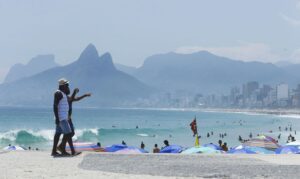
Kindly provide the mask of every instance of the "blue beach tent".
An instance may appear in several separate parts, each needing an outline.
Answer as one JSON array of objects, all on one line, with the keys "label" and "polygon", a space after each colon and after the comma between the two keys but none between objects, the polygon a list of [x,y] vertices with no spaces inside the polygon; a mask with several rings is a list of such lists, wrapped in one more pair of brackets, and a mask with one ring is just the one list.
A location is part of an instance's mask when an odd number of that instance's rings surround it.
[{"label": "blue beach tent", "polygon": [[171,146],[167,146],[163,148],[160,152],[161,153],[178,153],[182,152],[184,148],[178,145],[169,145]]},{"label": "blue beach tent", "polygon": [[258,147],[250,147],[246,146],[245,148],[254,152],[258,154],[275,154],[275,152],[267,149],[266,148]]},{"label": "blue beach tent", "polygon": [[275,153],[278,154],[296,154],[300,153],[300,151],[299,146],[284,146],[282,147],[281,147],[275,150]]},{"label": "blue beach tent", "polygon": [[129,147],[127,145],[119,144],[115,144],[107,147],[105,147],[104,151],[107,152],[115,152],[119,150],[121,150]]},{"label": "blue beach tent", "polygon": [[233,149],[235,148],[231,149],[226,153],[233,154],[255,154],[257,153],[246,148],[238,149]]},{"label": "blue beach tent", "polygon": [[220,150],[216,150],[208,147],[198,146],[194,147],[192,147],[185,150],[180,153],[183,154],[192,154],[201,153],[210,154],[214,154],[221,153],[221,151]]},{"label": "blue beach tent", "polygon": [[211,144],[204,144],[203,147],[207,147],[211,148],[215,150],[222,150],[222,148],[218,145],[210,143]]},{"label": "blue beach tent", "polygon": [[138,150],[142,153],[149,153],[149,152],[143,149],[136,147],[132,146],[128,146],[128,149],[134,150]]},{"label": "blue beach tent", "polygon": [[115,153],[126,154],[137,154],[144,153],[148,153],[148,151],[135,147],[129,147],[122,149],[115,152]]}]

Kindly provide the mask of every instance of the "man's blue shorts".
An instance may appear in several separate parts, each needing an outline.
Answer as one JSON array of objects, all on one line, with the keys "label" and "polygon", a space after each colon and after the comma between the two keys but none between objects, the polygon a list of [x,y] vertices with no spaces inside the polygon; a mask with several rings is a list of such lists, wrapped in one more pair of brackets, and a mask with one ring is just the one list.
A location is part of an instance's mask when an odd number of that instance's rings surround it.
[{"label": "man's blue shorts", "polygon": [[72,133],[72,130],[68,121],[67,120],[63,120],[59,122],[59,125],[56,125],[56,133],[63,134],[68,134]]}]

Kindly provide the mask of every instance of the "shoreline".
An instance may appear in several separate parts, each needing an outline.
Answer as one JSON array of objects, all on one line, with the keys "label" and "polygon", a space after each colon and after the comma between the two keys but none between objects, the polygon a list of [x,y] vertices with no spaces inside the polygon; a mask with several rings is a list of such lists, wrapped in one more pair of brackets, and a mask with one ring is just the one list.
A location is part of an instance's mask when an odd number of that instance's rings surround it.
[{"label": "shoreline", "polygon": [[231,108],[110,108],[112,109],[131,110],[148,110],[167,111],[186,111],[205,112],[215,112],[234,113],[254,114],[259,114],[278,115],[292,115],[299,116],[300,119],[300,109],[256,109],[251,109]]},{"label": "shoreline", "polygon": [[[300,109],[286,109],[282,108],[274,109],[263,109],[255,108],[251,109],[247,108],[215,108],[211,107],[205,108],[179,108],[169,107],[171,108],[165,107],[157,107],[159,108],[153,107],[74,107],[74,109],[91,109],[108,110],[112,109],[113,110],[147,110],[152,111],[150,110],[157,111],[176,111],[207,112],[214,112],[235,113],[256,114],[282,115],[292,115],[299,116],[300,119]],[[5,108],[10,109],[15,109],[13,108],[20,109],[38,109],[34,107],[28,106],[0,106],[0,108],[5,109]],[[43,109],[51,109],[51,107],[43,106],[37,108]]]},{"label": "shoreline", "polygon": [[300,117],[300,108],[299,110],[295,109],[245,109],[227,108],[207,108],[209,109],[204,109],[204,111],[213,112],[224,112],[239,113],[243,113],[258,114],[262,114],[279,115],[299,115]]}]

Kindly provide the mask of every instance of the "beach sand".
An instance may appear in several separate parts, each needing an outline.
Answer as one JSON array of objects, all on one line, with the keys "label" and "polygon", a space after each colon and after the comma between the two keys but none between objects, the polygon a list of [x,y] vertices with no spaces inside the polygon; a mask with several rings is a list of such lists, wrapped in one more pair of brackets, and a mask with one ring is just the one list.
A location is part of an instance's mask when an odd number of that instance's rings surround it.
[{"label": "beach sand", "polygon": [[50,152],[40,151],[13,151],[11,152],[0,152],[0,178],[8,179],[13,178],[71,178],[103,178],[107,179],[114,178],[145,179],[156,178],[160,179],[175,178],[299,178],[300,174],[300,155],[260,155],[256,154],[248,155],[233,155],[227,154],[209,155],[197,154],[193,155],[171,154],[133,154],[129,155],[105,153],[91,153],[87,152],[75,157],[54,158],[50,156]]}]

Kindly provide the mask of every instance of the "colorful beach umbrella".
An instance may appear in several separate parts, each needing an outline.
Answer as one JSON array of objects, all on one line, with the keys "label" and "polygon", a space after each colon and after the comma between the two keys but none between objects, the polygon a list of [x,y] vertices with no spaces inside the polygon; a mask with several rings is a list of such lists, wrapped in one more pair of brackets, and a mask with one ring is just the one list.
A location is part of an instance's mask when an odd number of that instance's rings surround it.
[{"label": "colorful beach umbrella", "polygon": [[171,146],[167,146],[163,148],[160,152],[161,153],[179,153],[183,151],[184,149],[184,148],[178,145],[169,145]]},{"label": "colorful beach umbrella", "polygon": [[257,154],[274,154],[274,151],[269,150],[265,148],[259,147],[254,147],[248,146],[241,145],[234,147],[230,150],[234,151],[236,150],[238,151],[242,151],[240,152],[247,151],[245,152],[250,151],[251,151]]},{"label": "colorful beach umbrella", "polygon": [[129,146],[121,144],[117,144],[115,145],[109,146],[104,149],[105,152],[109,152],[124,153],[148,153],[148,151],[133,146]]},{"label": "colorful beach umbrella", "polygon": [[300,153],[300,146],[285,146],[281,147],[275,150],[275,153],[278,154],[296,154]]},{"label": "colorful beach umbrella", "polygon": [[198,147],[192,147],[185,150],[180,153],[183,154],[190,154],[201,153],[212,154],[221,153],[221,151],[220,150],[216,150],[209,147],[200,146]]},{"label": "colorful beach umbrella", "polygon": [[276,141],[276,140],[271,137],[263,135],[262,135],[260,136],[259,136],[253,139],[251,139],[243,143],[244,146],[255,147],[260,147],[273,150],[279,148],[280,146]]},{"label": "colorful beach umbrella", "polygon": [[248,147],[246,146],[245,148],[254,152],[257,154],[273,154],[276,152],[266,149],[267,148],[257,147]]},{"label": "colorful beach umbrella", "polygon": [[[97,145],[98,144],[92,143],[86,143],[80,142],[77,142],[73,143],[73,144],[75,151],[79,152],[86,151],[103,151],[104,149]],[[66,149],[66,151],[70,151],[71,150],[69,146],[67,144]]]},{"label": "colorful beach umbrella", "polygon": [[18,146],[6,146],[8,147],[4,147],[3,150],[13,151],[17,151],[15,150],[20,151],[24,151],[25,149],[25,148]]}]

